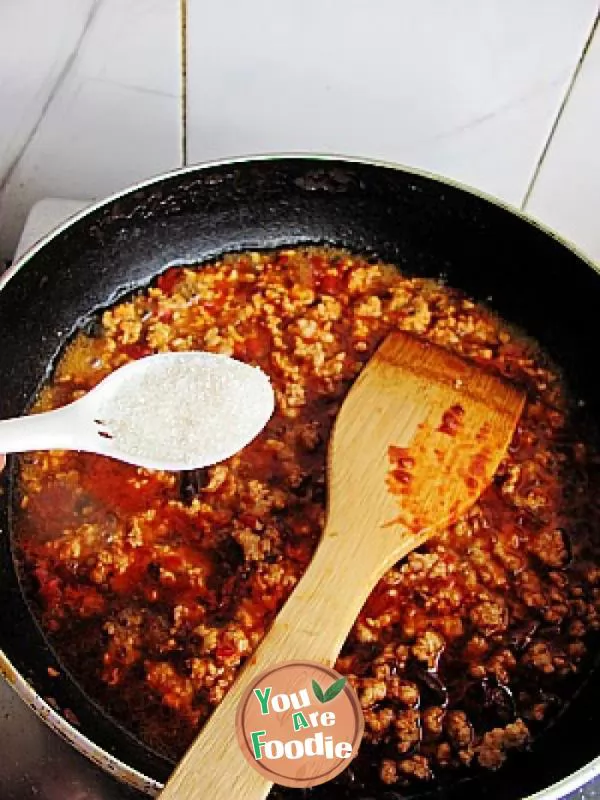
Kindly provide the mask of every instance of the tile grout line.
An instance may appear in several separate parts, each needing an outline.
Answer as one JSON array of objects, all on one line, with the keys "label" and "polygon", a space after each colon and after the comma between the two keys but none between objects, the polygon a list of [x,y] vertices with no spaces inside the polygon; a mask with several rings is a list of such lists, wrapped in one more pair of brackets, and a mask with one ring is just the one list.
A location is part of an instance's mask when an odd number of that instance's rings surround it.
[{"label": "tile grout line", "polygon": [[188,165],[187,126],[187,58],[188,54],[187,49],[187,27],[188,5],[187,0],[180,0],[180,44],[181,60],[180,64],[181,76],[181,115],[180,119],[181,127],[181,160],[184,167]]},{"label": "tile grout line", "polygon": [[595,34],[599,30],[600,14],[598,14],[593,23],[589,34],[586,40],[575,69],[568,85],[564,96],[535,166],[534,170],[523,199],[520,206],[521,210],[525,211],[532,194],[534,186],[540,174],[543,164],[555,135],[559,124],[561,120],[578,78]]},{"label": "tile grout line", "polygon": [[55,81],[42,108],[38,117],[25,141],[9,165],[4,175],[0,180],[0,195],[3,193],[17,168],[22,158],[36,135],[45,116],[58,93],[71,69],[80,50],[81,45],[85,38],[93,22],[102,0],[94,0],[80,33],[71,51]]}]

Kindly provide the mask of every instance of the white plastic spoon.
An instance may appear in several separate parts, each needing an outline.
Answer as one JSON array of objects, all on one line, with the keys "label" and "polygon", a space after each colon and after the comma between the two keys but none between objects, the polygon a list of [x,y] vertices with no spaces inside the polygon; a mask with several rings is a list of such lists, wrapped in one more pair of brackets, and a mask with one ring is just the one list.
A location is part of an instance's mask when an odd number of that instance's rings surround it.
[{"label": "white plastic spoon", "polygon": [[226,356],[202,352],[153,354],[117,369],[79,400],[56,410],[0,422],[0,454],[55,449],[86,451],[103,455],[145,468],[175,471],[193,469],[214,464],[229,458],[252,441],[267,423],[274,410],[274,394],[268,378],[261,370]]}]

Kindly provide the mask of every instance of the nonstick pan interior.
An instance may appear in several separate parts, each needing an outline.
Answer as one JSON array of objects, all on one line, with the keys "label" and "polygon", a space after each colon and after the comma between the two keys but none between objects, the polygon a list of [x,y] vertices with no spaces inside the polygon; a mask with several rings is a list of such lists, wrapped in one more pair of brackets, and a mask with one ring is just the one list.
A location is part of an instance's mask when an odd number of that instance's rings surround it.
[{"label": "nonstick pan interior", "polygon": [[[340,160],[296,157],[267,159],[217,165],[175,173],[112,199],[84,215],[35,251],[0,291],[0,418],[23,413],[54,358],[78,324],[94,310],[148,280],[171,264],[205,261],[225,252],[268,248],[301,243],[328,243],[382,258],[413,275],[439,277],[487,305],[537,339],[564,369],[572,391],[586,400],[590,411],[600,422],[600,388],[595,376],[596,315],[600,304],[600,278],[586,262],[552,236],[498,205],[435,179],[388,167]],[[173,767],[109,719],[79,689],[56,660],[23,599],[14,567],[10,543],[10,469],[2,477],[4,494],[0,501],[0,649],[42,697],[52,697],[60,710],[76,715],[80,731],[103,749],[156,781],[163,781]],[[443,798],[518,800],[543,789],[579,769],[600,754],[600,731],[595,724],[595,711],[600,705],[600,678],[595,674],[556,724],[536,743],[531,753],[513,756],[498,773],[484,773],[471,780],[427,791]],[[360,791],[349,785],[339,796],[360,797]],[[334,797],[332,787],[325,784],[318,797]],[[378,796],[389,800],[402,796],[390,790]],[[50,677],[48,668],[61,672],[59,677]]]}]

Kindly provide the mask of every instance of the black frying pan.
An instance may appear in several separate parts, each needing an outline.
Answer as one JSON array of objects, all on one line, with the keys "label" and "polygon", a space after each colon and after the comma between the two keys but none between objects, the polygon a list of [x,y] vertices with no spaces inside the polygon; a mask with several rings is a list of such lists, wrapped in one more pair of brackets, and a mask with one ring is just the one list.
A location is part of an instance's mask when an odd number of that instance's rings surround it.
[{"label": "black frying pan", "polygon": [[[486,301],[504,318],[520,326],[539,341],[564,368],[572,389],[587,400],[592,413],[600,423],[600,387],[595,377],[597,329],[600,306],[600,278],[584,260],[550,235],[508,210],[454,186],[427,177],[384,166],[330,159],[282,157],[216,165],[175,173],[120,195],[87,213],[36,249],[12,275],[0,293],[0,419],[23,413],[57,353],[86,316],[176,262],[203,261],[225,252],[301,243],[331,243],[395,263],[408,273],[443,278],[478,300]],[[12,559],[10,535],[10,468],[1,479],[6,496],[0,498],[0,648],[6,656],[3,668],[32,706],[44,710],[41,698],[53,697],[60,712],[52,724],[105,767],[150,789],[167,777],[173,765],[156,755],[102,713],[69,678],[53,655],[22,597]],[[600,755],[600,730],[596,709],[600,707],[600,676],[594,674],[557,723],[534,746],[531,753],[513,756],[502,770],[434,789],[435,796],[451,800],[516,800],[540,791],[576,772]],[[356,786],[335,788],[327,784],[314,794],[320,797],[366,797]],[[600,771],[600,759],[570,781],[571,790]],[[61,718],[75,713],[79,734]],[[389,790],[377,796],[391,800],[402,795]],[[544,792],[544,798],[556,798],[566,789]],[[48,667],[60,671],[60,677],[49,677]],[[145,782],[134,770],[153,779]],[[97,746],[90,749],[82,735]]]}]

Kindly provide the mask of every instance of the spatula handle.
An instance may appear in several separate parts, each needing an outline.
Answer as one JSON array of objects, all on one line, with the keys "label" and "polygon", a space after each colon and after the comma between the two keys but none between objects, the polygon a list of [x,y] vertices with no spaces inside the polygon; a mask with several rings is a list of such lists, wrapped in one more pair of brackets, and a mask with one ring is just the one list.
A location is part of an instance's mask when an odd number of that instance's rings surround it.
[{"label": "spatula handle", "polygon": [[[236,739],[235,722],[238,706],[246,687],[267,667],[292,660],[308,660],[333,665],[350,630],[371,590],[389,564],[382,564],[382,555],[365,542],[359,545],[359,551],[342,547],[335,535],[325,535],[306,573],[276,619],[267,635],[205,727],[199,737],[181,761],[161,795],[162,800],[264,800],[272,785],[248,765]],[[405,554],[419,544],[418,537],[407,535]]]}]

